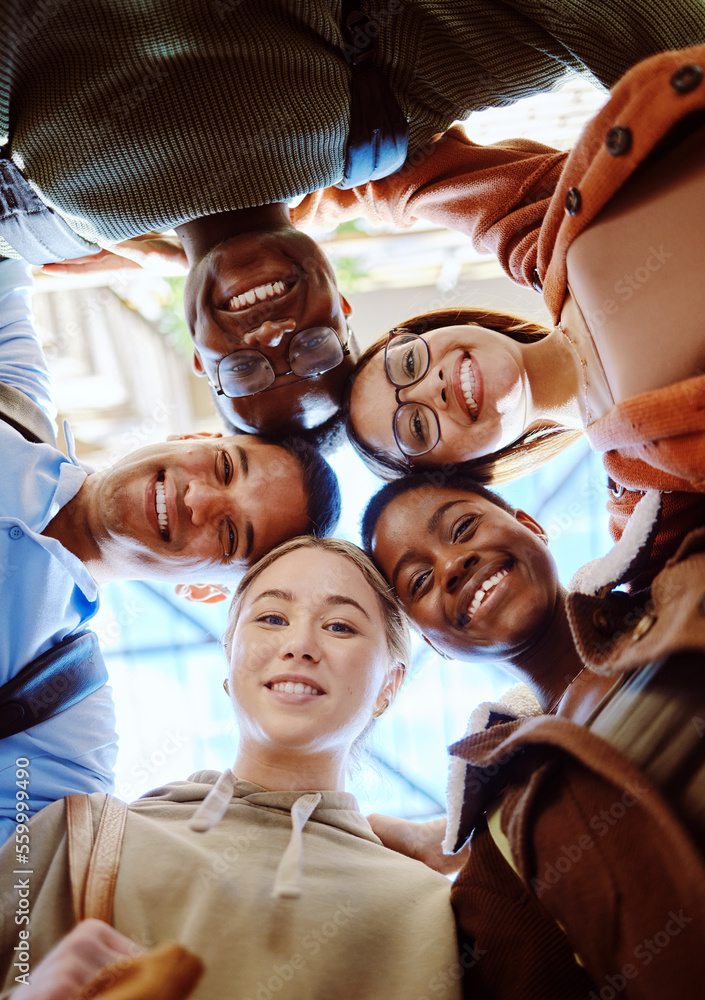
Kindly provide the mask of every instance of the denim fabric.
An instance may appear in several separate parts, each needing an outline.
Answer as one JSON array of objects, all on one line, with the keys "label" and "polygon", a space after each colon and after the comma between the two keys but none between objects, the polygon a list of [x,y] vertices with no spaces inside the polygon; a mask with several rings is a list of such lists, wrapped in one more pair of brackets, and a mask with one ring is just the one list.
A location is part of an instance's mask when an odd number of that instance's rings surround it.
[{"label": "denim fabric", "polygon": [[0,236],[27,262],[37,265],[52,263],[96,253],[101,248],[89,243],[71,229],[65,220],[44,203],[11,160],[3,157],[0,161]]}]

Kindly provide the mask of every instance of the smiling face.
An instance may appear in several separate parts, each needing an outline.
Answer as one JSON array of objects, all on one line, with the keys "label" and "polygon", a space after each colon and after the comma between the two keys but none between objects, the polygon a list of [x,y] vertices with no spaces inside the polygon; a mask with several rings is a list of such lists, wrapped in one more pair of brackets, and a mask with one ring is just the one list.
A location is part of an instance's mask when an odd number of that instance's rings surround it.
[{"label": "smiling face", "polygon": [[[504,334],[474,324],[436,329],[424,334],[430,357],[428,371],[421,381],[398,391],[399,403],[424,403],[434,410],[439,421],[440,439],[431,451],[414,459],[414,465],[436,465],[448,462],[460,462],[489,454],[513,442],[527,429],[525,425],[529,389],[523,357],[523,345]],[[395,440],[392,424],[397,404],[394,388],[386,376],[384,364],[384,350],[380,350],[361,371],[353,386],[350,403],[350,416],[356,432],[371,449],[383,452],[398,460],[402,457]],[[410,407],[407,423],[413,426],[414,414]]]},{"label": "smiling face", "polygon": [[274,545],[307,529],[307,502],[300,465],[287,450],[248,435],[177,440],[140,449],[106,470],[89,476],[87,513],[90,535],[115,574],[127,578],[188,579],[205,572],[217,581],[229,578],[232,568],[249,566]]},{"label": "smiling face", "polygon": [[254,348],[266,355],[278,377],[272,388],[253,396],[239,398],[217,397],[217,404],[226,419],[253,433],[289,432],[322,424],[339,409],[344,385],[352,369],[352,359],[348,356],[333,370],[308,379],[289,373],[288,346],[297,332],[316,327],[331,327],[344,345],[347,341],[346,306],[338,290],[331,265],[314,240],[290,226],[277,229],[244,233],[222,242],[201,258],[189,272],[184,292],[185,313],[195,346],[194,363],[197,372],[207,375],[212,385],[218,386],[217,369],[219,360],[242,348]]},{"label": "smiling face", "polygon": [[457,659],[512,656],[528,648],[547,628],[558,600],[559,586],[554,562],[539,535],[543,530],[528,514],[518,510],[516,517],[486,499],[460,490],[422,487],[402,494],[390,502],[379,517],[372,540],[373,557],[389,582],[393,585],[406,612],[432,644]]},{"label": "smiling face", "polygon": [[389,677],[392,666],[379,599],[357,566],[340,553],[301,547],[280,557],[258,575],[244,595],[230,646],[230,691],[239,724],[241,748],[250,751],[256,746],[344,756],[385,699],[392,700],[395,684]]}]

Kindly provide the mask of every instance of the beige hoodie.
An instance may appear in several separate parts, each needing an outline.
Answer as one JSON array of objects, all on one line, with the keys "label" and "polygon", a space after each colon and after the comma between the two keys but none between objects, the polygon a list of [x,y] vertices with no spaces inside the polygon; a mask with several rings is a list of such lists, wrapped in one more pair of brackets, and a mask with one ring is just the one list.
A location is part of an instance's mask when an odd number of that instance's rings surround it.
[{"label": "beige hoodie", "polygon": [[[461,972],[447,880],[419,863],[384,848],[357,807],[354,797],[342,792],[270,792],[225,772],[199,772],[187,781],[173,782],[130,804],[115,896],[114,927],[145,946],[174,940],[201,956],[207,969],[193,997],[211,1000],[304,1000],[308,998],[421,1000],[425,997],[458,999]],[[29,881],[31,967],[72,927],[64,805],[62,800],[40,811],[31,824]],[[18,897],[13,837],[0,852],[0,881],[2,920],[0,972],[7,992],[15,985],[18,930],[14,920]],[[91,800],[96,829],[104,796],[96,795]]]}]

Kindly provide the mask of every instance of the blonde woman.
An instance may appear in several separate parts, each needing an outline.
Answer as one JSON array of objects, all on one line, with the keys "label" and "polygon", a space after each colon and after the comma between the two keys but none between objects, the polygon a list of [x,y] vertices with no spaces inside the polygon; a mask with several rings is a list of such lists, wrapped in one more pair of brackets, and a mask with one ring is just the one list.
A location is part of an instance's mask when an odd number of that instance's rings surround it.
[{"label": "blonde woman", "polygon": [[[362,734],[391,706],[410,656],[407,624],[385,582],[360,550],[345,541],[298,538],[277,547],[244,576],[233,600],[225,641],[229,665],[227,685],[238,725],[239,742],[234,765],[222,773],[202,772],[154,791],[128,806],[111,921],[124,941],[149,946],[175,940],[201,959],[206,969],[193,996],[206,998],[305,997],[378,998],[432,996],[434,982],[447,998],[458,998],[461,970],[446,878],[383,847],[345,787],[346,771]],[[63,800],[44,808],[29,825],[32,850],[32,903],[31,974],[40,982],[38,963],[73,926],[68,880],[65,805]],[[7,920],[1,932],[5,990],[14,986],[19,927]],[[1,892],[13,895],[14,845],[11,841],[0,859]],[[105,923],[78,926],[83,955],[87,937],[105,936]],[[68,1000],[101,965],[82,965],[86,978],[52,1000]],[[90,796],[92,827],[97,830],[105,796]],[[23,1000],[37,1000],[31,984],[20,989]],[[64,938],[65,962],[76,957]]]}]

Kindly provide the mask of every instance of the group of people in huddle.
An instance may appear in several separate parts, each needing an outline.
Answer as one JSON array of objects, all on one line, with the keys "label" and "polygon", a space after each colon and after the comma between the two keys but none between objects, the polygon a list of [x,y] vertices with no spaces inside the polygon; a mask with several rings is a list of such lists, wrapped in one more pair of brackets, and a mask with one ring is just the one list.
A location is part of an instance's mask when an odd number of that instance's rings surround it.
[{"label": "group of people in huddle", "polygon": [[[704,289],[705,11],[697,0],[602,4],[415,0],[255,3],[202,0],[75,0],[70,5],[6,1],[0,5],[4,49],[0,80],[0,387],[0,658],[1,996],[20,1000],[319,997],[538,1000],[696,998],[705,975],[705,688],[705,373]],[[184,302],[196,373],[208,379],[223,430],[149,445],[96,473],[81,465],[66,424],[67,455],[58,447],[51,382],[32,317],[32,264],[54,274],[148,265],[165,257],[187,268]],[[134,578],[173,580],[196,599],[234,591],[222,647],[238,741],[232,766],[170,783],[127,805],[111,795],[117,740],[106,667],[89,631],[103,582]],[[404,228],[421,219],[462,231],[516,281],[543,296],[553,327],[493,309],[454,308],[406,318],[361,354],[347,322],[352,310],[323,251],[304,230],[360,216]],[[468,729],[450,748],[446,818],[425,824],[360,812],[345,780],[376,720],[392,708],[410,663],[410,627],[448,659],[498,661],[517,682],[500,702],[473,706]],[[551,459],[583,434],[603,457],[613,549],[561,585],[542,525],[494,490]],[[524,138],[479,146],[456,123],[474,110],[554,87],[568,73],[580,73],[612,92],[568,154]],[[345,434],[382,483],[362,518],[360,547],[334,537],[341,492],[326,458]]]}]

